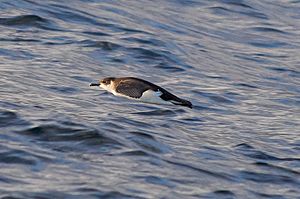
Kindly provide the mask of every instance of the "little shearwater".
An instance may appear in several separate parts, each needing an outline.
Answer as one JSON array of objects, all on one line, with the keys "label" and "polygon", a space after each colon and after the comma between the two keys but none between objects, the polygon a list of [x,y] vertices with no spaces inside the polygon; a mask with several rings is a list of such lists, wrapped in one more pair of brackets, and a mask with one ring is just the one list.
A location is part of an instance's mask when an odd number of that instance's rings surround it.
[{"label": "little shearwater", "polygon": [[97,83],[91,83],[90,86],[98,86],[117,96],[125,97],[130,99],[137,100],[143,102],[157,104],[164,104],[168,105],[169,104],[185,106],[191,108],[192,108],[192,103],[186,100],[180,98],[160,87],[154,84],[144,80],[132,77],[125,77],[117,78],[113,77],[109,77],[101,80]]}]

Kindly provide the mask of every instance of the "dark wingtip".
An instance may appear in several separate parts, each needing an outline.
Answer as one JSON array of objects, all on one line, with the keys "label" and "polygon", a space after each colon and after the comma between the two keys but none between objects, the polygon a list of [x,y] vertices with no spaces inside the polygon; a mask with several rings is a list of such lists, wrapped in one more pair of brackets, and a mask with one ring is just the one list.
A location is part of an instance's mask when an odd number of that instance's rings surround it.
[{"label": "dark wingtip", "polygon": [[191,110],[193,108],[193,104],[191,102],[187,101],[187,108],[188,106]]},{"label": "dark wingtip", "polygon": [[193,104],[189,101],[181,99],[180,100],[181,103],[176,103],[176,105],[186,106],[187,107],[192,109],[193,108]]}]

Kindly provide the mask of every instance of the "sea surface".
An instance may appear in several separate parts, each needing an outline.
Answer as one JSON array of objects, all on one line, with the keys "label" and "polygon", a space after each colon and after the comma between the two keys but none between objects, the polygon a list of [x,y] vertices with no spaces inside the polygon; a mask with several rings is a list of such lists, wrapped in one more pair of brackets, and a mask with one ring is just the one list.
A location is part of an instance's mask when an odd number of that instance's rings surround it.
[{"label": "sea surface", "polygon": [[[60,1],[42,0],[0,0],[0,198],[78,199],[82,198],[131,199],[188,199],[192,198],[211,199],[252,199],[256,198],[271,199],[300,199],[300,0],[294,0],[143,0],[136,1],[84,0]],[[110,76],[134,76],[153,82],[182,98],[190,100],[194,105],[193,110],[186,107],[145,104],[117,97],[98,88],[90,88],[88,84]]]}]

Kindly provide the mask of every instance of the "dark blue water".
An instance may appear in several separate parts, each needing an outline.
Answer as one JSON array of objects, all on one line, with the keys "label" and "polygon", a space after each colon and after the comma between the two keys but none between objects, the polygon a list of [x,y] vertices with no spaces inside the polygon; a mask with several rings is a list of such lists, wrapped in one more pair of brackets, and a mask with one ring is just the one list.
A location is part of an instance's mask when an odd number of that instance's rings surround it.
[{"label": "dark blue water", "polygon": [[[300,198],[300,1],[267,0],[263,1],[253,0],[248,1],[228,0],[202,1],[104,1],[90,0],[58,1],[5,0],[0,3],[0,198],[209,198],[270,198],[275,199]],[[89,83],[107,76],[134,76],[156,83],[179,96],[193,102],[194,110],[183,107],[144,104],[117,97],[98,89],[89,88]]]}]

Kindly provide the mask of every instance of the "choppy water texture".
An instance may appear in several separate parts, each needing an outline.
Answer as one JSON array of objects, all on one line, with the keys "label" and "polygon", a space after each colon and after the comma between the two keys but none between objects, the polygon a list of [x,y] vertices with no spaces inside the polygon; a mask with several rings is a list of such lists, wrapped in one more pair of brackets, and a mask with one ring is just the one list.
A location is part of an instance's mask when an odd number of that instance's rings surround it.
[{"label": "choppy water texture", "polygon": [[[192,1],[96,1],[91,0],[57,1],[5,0],[0,2],[0,130],[0,198],[8,198],[210,198],[280,198],[300,198],[300,6],[300,1],[260,0],[241,1],[236,0]],[[107,76],[135,76],[154,82],[181,97],[193,101],[194,109],[182,107],[143,104],[116,97],[98,89],[89,88],[88,83]]]}]

